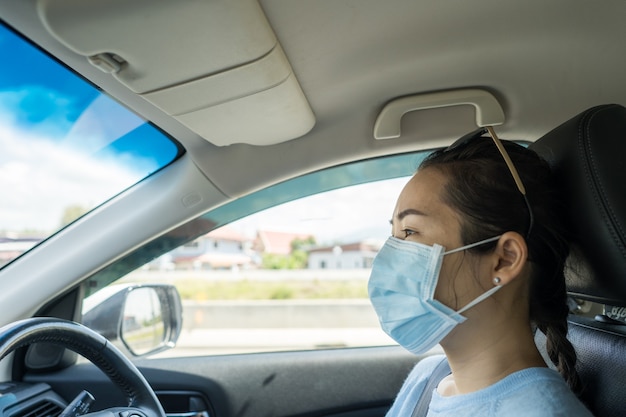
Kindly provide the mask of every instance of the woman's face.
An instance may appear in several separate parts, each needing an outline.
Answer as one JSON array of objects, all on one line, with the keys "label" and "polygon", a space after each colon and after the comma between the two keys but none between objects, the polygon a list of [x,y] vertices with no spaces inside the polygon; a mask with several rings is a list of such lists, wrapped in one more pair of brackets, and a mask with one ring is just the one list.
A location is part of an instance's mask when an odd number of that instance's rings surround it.
[{"label": "woman's face", "polygon": [[[427,168],[417,172],[403,189],[397,201],[392,220],[392,235],[397,238],[429,245],[438,244],[449,250],[463,246],[460,235],[461,218],[457,212],[443,202],[441,198],[447,184],[447,179],[443,173],[437,169]],[[445,256],[435,294],[436,299],[451,308],[457,310],[461,308],[485,291],[476,277],[484,278],[488,281],[492,277],[482,277],[480,260],[475,256],[463,251]]]}]

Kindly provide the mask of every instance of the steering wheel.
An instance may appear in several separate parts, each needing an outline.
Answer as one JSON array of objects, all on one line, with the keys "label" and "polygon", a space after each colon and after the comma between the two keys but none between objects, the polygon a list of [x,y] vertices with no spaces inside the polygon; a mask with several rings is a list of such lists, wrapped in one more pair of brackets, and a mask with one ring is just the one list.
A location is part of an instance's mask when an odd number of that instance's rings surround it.
[{"label": "steering wheel", "polygon": [[30,344],[39,342],[60,345],[81,355],[90,361],[105,373],[114,384],[120,388],[128,401],[127,407],[118,407],[89,414],[95,417],[99,414],[111,416],[111,411],[117,415],[124,415],[142,417],[165,417],[165,413],[153,390],[135,365],[105,338],[92,330],[80,324],[70,321],[54,318],[39,317],[22,320],[12,323],[0,328],[0,360],[15,350]]}]

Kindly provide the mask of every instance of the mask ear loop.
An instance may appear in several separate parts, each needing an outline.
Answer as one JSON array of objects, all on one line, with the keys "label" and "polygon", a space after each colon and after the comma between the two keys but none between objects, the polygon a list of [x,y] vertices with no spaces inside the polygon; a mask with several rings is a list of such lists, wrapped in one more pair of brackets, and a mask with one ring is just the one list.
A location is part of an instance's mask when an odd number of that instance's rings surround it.
[{"label": "mask ear loop", "polygon": [[[486,299],[502,288],[500,285],[497,285],[492,288],[479,296],[464,307],[457,311],[458,315],[462,313]],[[462,251],[491,242],[496,241],[500,239],[501,235],[493,237],[468,245],[457,248],[443,253],[445,255],[453,253]]]},{"label": "mask ear loop", "polygon": [[464,246],[444,252],[443,253],[442,255],[446,255],[462,251],[478,246],[495,241],[499,240],[502,235],[499,235],[494,237],[483,240]]},{"label": "mask ear loop", "polygon": [[502,288],[502,286],[498,285],[492,288],[476,298],[464,307],[457,311],[458,314],[460,314],[471,308],[484,300],[489,297]]}]

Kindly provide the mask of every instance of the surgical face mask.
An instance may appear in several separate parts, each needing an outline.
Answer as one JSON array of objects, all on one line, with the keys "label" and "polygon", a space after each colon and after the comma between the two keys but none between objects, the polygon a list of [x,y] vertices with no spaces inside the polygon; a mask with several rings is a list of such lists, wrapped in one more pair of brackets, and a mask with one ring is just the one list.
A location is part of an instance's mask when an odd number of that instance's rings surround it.
[{"label": "surgical face mask", "polygon": [[456,312],[433,298],[435,292],[444,255],[446,255],[498,240],[498,236],[445,252],[443,247],[436,244],[431,246],[390,237],[382,247],[374,261],[368,285],[369,297],[379,319],[382,329],[399,344],[414,354],[421,354],[431,349],[443,339],[456,325],[466,320],[462,313],[490,296],[502,287],[497,286],[487,291]]}]

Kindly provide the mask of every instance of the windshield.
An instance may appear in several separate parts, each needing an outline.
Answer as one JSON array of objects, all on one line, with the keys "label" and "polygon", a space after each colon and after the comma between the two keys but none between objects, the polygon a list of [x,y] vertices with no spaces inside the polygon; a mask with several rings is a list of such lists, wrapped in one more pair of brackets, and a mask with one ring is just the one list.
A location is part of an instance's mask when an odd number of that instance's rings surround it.
[{"label": "windshield", "polygon": [[0,188],[3,192],[0,208],[0,268],[71,222],[176,159],[182,153],[179,145],[150,124],[41,51],[0,22],[0,47],[5,57],[11,57],[11,65],[0,65]]}]

